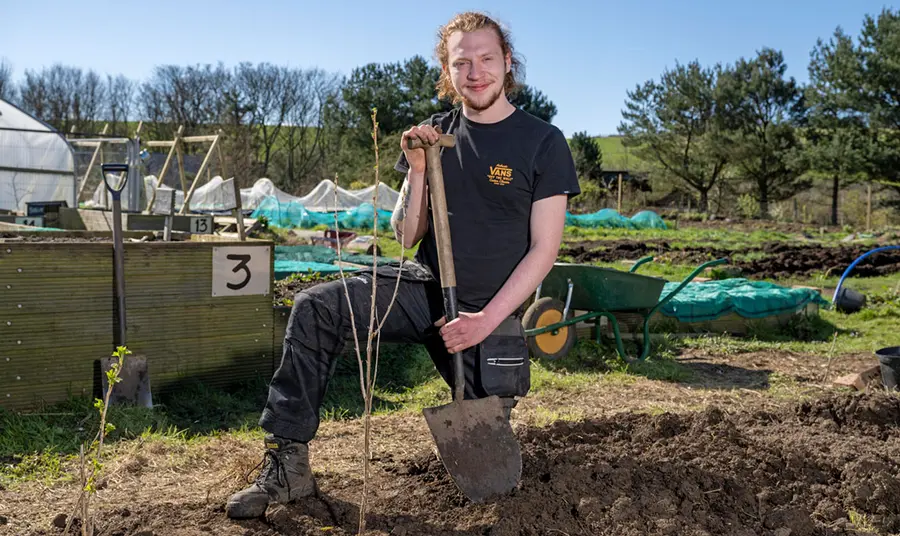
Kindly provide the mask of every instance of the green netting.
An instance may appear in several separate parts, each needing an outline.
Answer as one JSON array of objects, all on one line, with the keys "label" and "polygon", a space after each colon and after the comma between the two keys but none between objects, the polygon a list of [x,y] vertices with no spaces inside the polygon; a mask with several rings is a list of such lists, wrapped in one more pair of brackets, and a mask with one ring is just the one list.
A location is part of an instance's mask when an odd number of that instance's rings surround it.
[{"label": "green netting", "polygon": [[630,219],[637,229],[668,229],[664,221],[659,215],[652,211],[648,210],[645,210],[633,215]]},{"label": "green netting", "polygon": [[[822,298],[819,293],[812,289],[783,287],[769,282],[753,281],[741,278],[734,278],[725,280],[702,282],[691,282],[659,310],[663,315],[676,318],[683,322],[699,322],[712,320],[733,312],[744,318],[760,318],[798,311],[813,302],[825,307],[829,307],[829,302]],[[661,296],[661,300],[670,294],[681,283],[673,282],[665,284]]]},{"label": "green netting", "polygon": [[613,228],[636,229],[666,229],[667,227],[662,219],[655,212],[648,210],[642,211],[629,218],[620,214],[615,209],[605,208],[593,213],[576,215],[567,213],[566,218],[566,225],[584,228]]},{"label": "green netting", "polygon": [[[286,246],[280,245],[275,247],[274,263],[275,279],[282,279],[294,273],[311,273],[318,272],[323,274],[339,272],[339,267],[334,263],[338,260],[337,251],[329,247],[320,245],[300,245]],[[342,252],[341,259],[346,262],[367,266],[371,266],[375,258],[371,255]],[[377,257],[376,263],[379,267],[395,261],[388,257]],[[358,269],[351,267],[345,267],[344,272],[351,272]]]},{"label": "green netting", "polygon": [[278,245],[275,248],[274,260],[316,262],[326,264],[332,264],[337,258],[337,252],[330,247],[318,245],[294,245],[290,246]]},{"label": "green netting", "polygon": [[[273,195],[265,198],[253,212],[251,218],[265,217],[271,226],[283,228],[302,228],[307,229],[322,225],[334,228],[335,222],[335,214],[330,212],[313,212],[308,210],[297,201],[281,202]],[[375,216],[375,207],[369,203],[364,203],[359,206],[347,211],[337,212],[338,227],[342,229],[368,229],[372,227]],[[391,229],[390,223],[391,211],[378,210],[377,222],[379,230],[386,231]]]},{"label": "green netting", "polygon": [[[368,203],[364,203],[350,210],[339,214],[339,228],[364,229],[372,228],[376,213],[374,205]],[[393,212],[380,209],[377,212],[377,223],[379,231],[387,231],[391,229],[390,219]]]},{"label": "green netting", "polygon": [[[274,260],[274,279],[277,280],[283,279],[295,273],[315,273],[328,274],[340,272],[340,267],[334,264],[322,263],[312,261],[290,260]],[[345,267],[343,272],[351,272],[356,270],[355,268]]]},{"label": "green netting", "polygon": [[[334,229],[335,221],[334,213],[311,212],[295,200],[281,203],[275,196],[269,196],[263,200],[252,214],[253,218],[265,217],[272,226],[284,228],[312,228],[319,225],[325,225]],[[666,223],[654,212],[649,210],[642,211],[629,218],[620,214],[614,209],[606,208],[590,214],[566,214],[566,225],[584,228],[663,229],[667,229]],[[382,231],[390,231],[391,211],[380,209],[376,211],[372,203],[364,203],[348,211],[337,212],[338,224],[339,229],[371,229],[377,213],[377,228]]]},{"label": "green netting", "polygon": [[635,228],[634,223],[613,209],[606,208],[596,212],[588,214],[573,215],[567,213],[566,220],[567,225],[585,228],[595,228],[599,227],[608,228],[624,228],[631,229]]},{"label": "green netting", "polygon": [[[371,266],[375,257],[371,255],[361,254],[346,254],[342,253],[342,259],[346,262],[368,266]],[[380,266],[395,262],[395,260],[387,257],[377,257],[376,265]]]}]

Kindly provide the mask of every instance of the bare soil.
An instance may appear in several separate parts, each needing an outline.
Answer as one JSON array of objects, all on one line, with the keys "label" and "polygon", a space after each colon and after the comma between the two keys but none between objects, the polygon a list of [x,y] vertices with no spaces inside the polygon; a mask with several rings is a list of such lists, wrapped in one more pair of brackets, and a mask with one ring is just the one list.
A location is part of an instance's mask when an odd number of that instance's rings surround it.
[{"label": "bare soil", "polygon": [[[596,241],[577,243],[561,249],[560,254],[570,256],[578,263],[597,262],[615,262],[623,260],[634,260],[652,254],[657,261],[698,265],[717,258],[729,258],[731,266],[737,267],[744,277],[779,278],[808,276],[825,271],[840,274],[855,260],[873,248],[869,246],[856,245],[844,246],[826,246],[814,244],[774,242],[761,245],[744,247],[739,252],[731,249],[690,246],[675,247],[662,240],[639,241],[620,240],[605,242]],[[900,250],[890,250],[865,258],[854,269],[855,278],[900,273]],[[763,253],[764,257],[754,260],[730,259],[737,253],[746,254]]]},{"label": "bare soil", "polygon": [[[459,493],[432,450],[431,436],[418,413],[374,417],[372,476],[367,521],[369,534],[430,535],[755,535],[778,536],[860,534],[866,525],[880,535],[900,531],[900,398],[879,392],[859,393],[840,390],[823,381],[827,369],[830,378],[872,365],[871,355],[842,356],[830,364],[819,356],[766,351],[714,357],[697,350],[678,359],[693,372],[689,381],[674,383],[635,378],[627,382],[607,382],[584,389],[547,390],[521,401],[512,421],[522,446],[524,462],[522,483],[511,495],[485,504],[472,504]],[[311,450],[321,494],[287,506],[272,506],[262,519],[235,521],[224,516],[224,501],[243,485],[261,458],[261,442],[226,435],[190,445],[175,441],[156,440],[118,444],[96,500],[100,535],[220,535],[357,534],[361,487],[360,422],[324,422]],[[0,490],[0,534],[61,535],[60,516],[70,514],[77,491],[72,484],[43,485],[28,482],[14,490]],[[790,383],[789,392],[780,392],[774,382]],[[547,412],[558,415],[545,427]],[[866,521],[855,527],[850,519]]]}]

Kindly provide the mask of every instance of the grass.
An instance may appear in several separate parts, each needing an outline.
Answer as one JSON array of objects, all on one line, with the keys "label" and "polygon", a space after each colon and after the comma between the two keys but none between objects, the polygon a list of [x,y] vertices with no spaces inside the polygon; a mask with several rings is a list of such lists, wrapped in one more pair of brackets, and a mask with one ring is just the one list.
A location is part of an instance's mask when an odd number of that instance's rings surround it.
[{"label": "grass", "polygon": [[[579,340],[568,356],[556,361],[532,360],[531,395],[575,394],[605,388],[628,388],[640,382],[689,383],[696,379],[694,371],[674,358],[689,349],[725,356],[749,352],[788,351],[824,357],[830,352],[835,331],[835,355],[868,354],[881,347],[897,345],[896,327],[900,316],[900,275],[849,279],[845,284],[869,296],[869,307],[854,315],[821,309],[819,317],[797,321],[775,330],[754,328],[743,338],[713,335],[682,339],[673,337],[654,342],[650,359],[633,365],[620,360],[611,341]],[[259,439],[263,435],[257,424],[266,399],[268,378],[255,378],[228,388],[211,388],[198,383],[183,386],[178,392],[157,395],[155,410],[113,407],[108,420],[117,426],[109,437],[110,445],[136,439],[161,441],[184,445],[222,435]],[[97,426],[98,417],[91,400],[74,398],[35,413],[0,412],[0,486],[6,487],[33,479],[48,484],[69,477],[65,469],[80,445]],[[420,413],[422,409],[450,401],[450,391],[438,375],[425,349],[414,345],[383,344],[372,413]],[[565,241],[649,240],[664,239],[671,244],[703,245],[736,251],[767,242],[793,240],[793,235],[774,231],[741,232],[701,228],[661,231],[638,231],[618,229],[569,230]],[[323,421],[358,418],[363,412],[356,360],[348,354],[339,360],[320,414]],[[778,399],[802,396],[805,388],[789,375],[771,373],[766,394]],[[641,266],[638,272],[675,281],[686,277],[696,266],[653,262]],[[538,408],[533,423],[545,423],[582,418],[585,407]],[[783,285],[800,284],[832,289],[841,274],[821,274],[776,282]],[[378,241],[385,255],[399,256],[399,244],[387,235]],[[814,235],[824,243],[838,243],[841,233]],[[630,356],[638,354],[637,344],[625,341]],[[600,264],[620,270],[628,269],[621,262]],[[406,257],[413,257],[415,249],[406,251]]]}]

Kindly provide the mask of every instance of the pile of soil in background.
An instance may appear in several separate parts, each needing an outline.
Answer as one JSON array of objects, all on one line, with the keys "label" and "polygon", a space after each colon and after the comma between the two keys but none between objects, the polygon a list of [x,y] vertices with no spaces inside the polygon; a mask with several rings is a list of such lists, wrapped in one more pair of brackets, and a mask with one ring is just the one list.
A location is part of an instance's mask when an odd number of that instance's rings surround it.
[{"label": "pile of soil in background", "polygon": [[[850,521],[851,511],[883,534],[900,531],[900,399],[884,393],[834,395],[810,402],[794,403],[778,411],[753,410],[730,415],[713,406],[697,413],[648,415],[631,413],[583,422],[559,422],[547,428],[519,430],[524,462],[522,485],[511,495],[488,504],[472,504],[460,494],[430,450],[430,438],[423,437],[420,451],[406,456],[388,454],[374,460],[367,534],[482,536],[577,534],[633,536],[663,535],[804,536],[863,534]],[[264,519],[237,521],[226,519],[222,505],[173,503],[130,504],[106,513],[103,534],[238,534],[248,536],[299,534],[356,534],[360,480],[351,475],[326,473],[318,480],[322,495],[284,507],[271,507]],[[42,534],[56,534],[62,531],[51,529]]]},{"label": "pile of soil in background", "polygon": [[[570,256],[578,263],[605,262],[617,262],[623,260],[633,260],[652,255],[656,261],[699,265],[707,261],[720,258],[731,258],[737,253],[744,254],[763,253],[766,257],[753,260],[730,260],[730,265],[739,268],[743,276],[762,278],[783,278],[795,276],[808,276],[828,270],[833,274],[840,274],[856,259],[875,248],[874,246],[825,246],[814,244],[790,244],[782,242],[773,242],[762,245],[743,248],[739,251],[720,248],[689,246],[677,248],[664,241],[635,242],[631,241],[614,241],[602,244],[597,242],[576,244],[560,249],[560,255]],[[854,277],[865,277],[891,274],[900,272],[900,250],[888,250],[870,256],[860,262],[854,269]]]}]

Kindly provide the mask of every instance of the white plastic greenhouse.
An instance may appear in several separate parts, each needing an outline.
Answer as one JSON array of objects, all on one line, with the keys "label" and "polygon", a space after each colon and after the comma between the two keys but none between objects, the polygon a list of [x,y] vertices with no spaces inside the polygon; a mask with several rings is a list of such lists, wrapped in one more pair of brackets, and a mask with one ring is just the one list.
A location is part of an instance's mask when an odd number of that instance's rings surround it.
[{"label": "white plastic greenhouse", "polygon": [[71,207],[75,206],[76,190],[75,159],[72,147],[60,133],[7,101],[0,99],[0,209],[25,213],[27,202],[65,201]]}]

